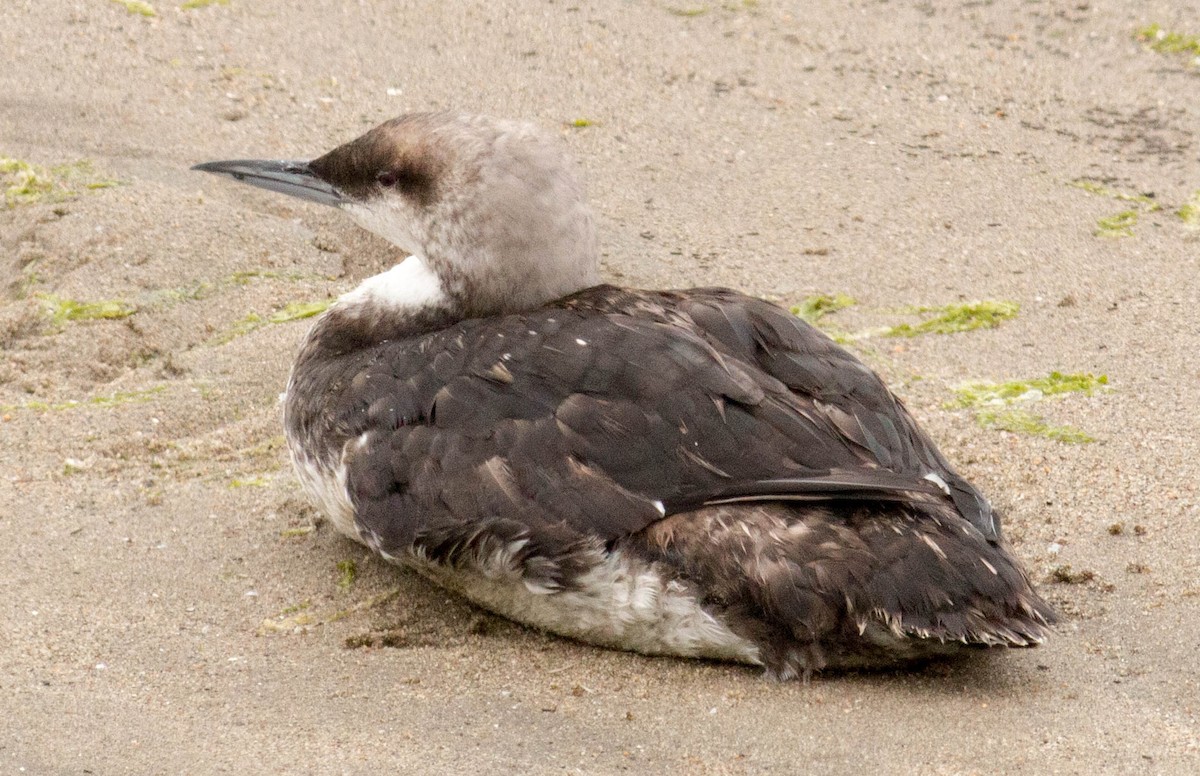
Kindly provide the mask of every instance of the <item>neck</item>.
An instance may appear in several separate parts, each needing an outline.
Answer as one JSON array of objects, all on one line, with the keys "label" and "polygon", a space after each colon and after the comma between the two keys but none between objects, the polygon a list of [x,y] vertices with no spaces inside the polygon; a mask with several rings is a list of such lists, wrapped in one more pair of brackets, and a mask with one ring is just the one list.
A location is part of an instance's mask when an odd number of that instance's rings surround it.
[{"label": "neck", "polygon": [[494,219],[496,223],[478,219],[458,219],[475,225],[470,230],[453,228],[455,219],[447,219],[450,225],[422,246],[429,268],[441,278],[444,293],[455,300],[464,317],[488,317],[532,310],[599,282],[595,243],[586,212],[570,212],[561,216],[522,220],[518,218]]},{"label": "neck", "polygon": [[[412,255],[390,269],[361,282],[356,288],[342,295],[310,331],[305,352],[342,353],[443,328],[461,320],[517,313],[531,310],[596,284],[598,279],[590,257],[573,257],[570,262],[553,261],[559,257],[550,252],[533,253],[533,261],[523,261],[524,276],[513,274],[513,262],[476,260],[473,267],[466,262],[430,261],[420,255]],[[593,249],[590,239],[581,246],[585,252]],[[545,271],[558,266],[559,272]]]}]

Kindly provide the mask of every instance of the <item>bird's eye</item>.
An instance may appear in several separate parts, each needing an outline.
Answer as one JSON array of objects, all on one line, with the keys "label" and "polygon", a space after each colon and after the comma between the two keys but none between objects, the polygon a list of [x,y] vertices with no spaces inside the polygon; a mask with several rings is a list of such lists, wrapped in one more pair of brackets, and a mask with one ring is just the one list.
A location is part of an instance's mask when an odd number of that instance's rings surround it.
[{"label": "bird's eye", "polygon": [[389,188],[395,185],[398,181],[398,177],[393,171],[383,171],[377,174],[376,179],[377,183],[384,187]]}]

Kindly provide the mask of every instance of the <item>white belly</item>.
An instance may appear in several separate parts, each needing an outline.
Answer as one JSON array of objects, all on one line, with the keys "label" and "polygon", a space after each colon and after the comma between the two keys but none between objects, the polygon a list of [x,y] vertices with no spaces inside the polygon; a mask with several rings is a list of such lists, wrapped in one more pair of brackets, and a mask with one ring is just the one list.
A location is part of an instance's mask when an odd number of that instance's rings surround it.
[{"label": "white belly", "polygon": [[716,659],[760,665],[759,650],[751,641],[737,635],[701,607],[693,594],[678,580],[665,580],[652,565],[628,557],[617,551],[597,558],[597,565],[578,579],[573,589],[548,591],[536,585],[527,584],[515,570],[483,567],[469,570],[452,569],[413,558],[400,560],[444,588],[457,592],[481,607],[524,624],[589,643],[647,654]]}]

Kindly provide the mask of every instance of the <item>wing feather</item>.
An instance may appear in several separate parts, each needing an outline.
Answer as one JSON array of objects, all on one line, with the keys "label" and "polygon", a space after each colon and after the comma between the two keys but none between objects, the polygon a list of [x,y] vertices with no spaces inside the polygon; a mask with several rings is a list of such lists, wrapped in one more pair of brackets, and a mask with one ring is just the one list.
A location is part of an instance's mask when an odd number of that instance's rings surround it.
[{"label": "wing feather", "polygon": [[[819,333],[772,305],[726,291],[701,290],[685,294],[636,294],[600,286],[563,301],[558,307],[521,315],[464,322],[418,337],[388,341],[312,365],[293,379],[315,398],[289,415],[292,431],[313,445],[340,449],[350,496],[365,535],[390,555],[413,550],[446,560],[502,545],[526,558],[557,558],[582,541],[610,542],[643,529],[668,514],[708,504],[779,500],[925,501],[950,498],[985,533],[986,500],[949,468],[900,403],[868,368]],[[925,477],[932,471],[946,483],[949,494]]]}]

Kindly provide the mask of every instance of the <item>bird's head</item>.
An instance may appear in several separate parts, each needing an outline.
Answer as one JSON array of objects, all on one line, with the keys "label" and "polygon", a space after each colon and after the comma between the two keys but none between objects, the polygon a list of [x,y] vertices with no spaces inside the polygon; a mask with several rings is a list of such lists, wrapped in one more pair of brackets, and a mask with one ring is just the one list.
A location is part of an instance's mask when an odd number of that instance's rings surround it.
[{"label": "bird's head", "polygon": [[[529,124],[453,113],[417,113],[395,118],[311,161],[242,160],[207,162],[193,169],[231,176],[238,181],[342,209],[362,226],[413,255],[422,267],[399,265],[391,286],[420,277],[440,291],[457,316],[476,317],[529,310],[599,282],[593,221],[573,164],[559,142]],[[379,301],[387,301],[389,282],[376,283]],[[410,301],[411,291],[392,287],[395,298]]]}]

